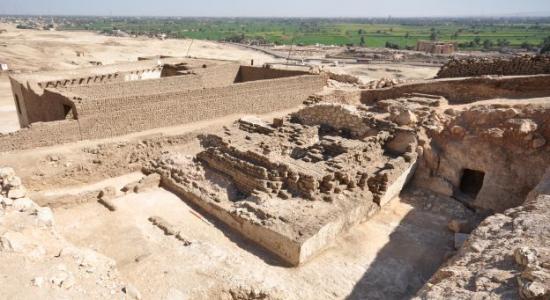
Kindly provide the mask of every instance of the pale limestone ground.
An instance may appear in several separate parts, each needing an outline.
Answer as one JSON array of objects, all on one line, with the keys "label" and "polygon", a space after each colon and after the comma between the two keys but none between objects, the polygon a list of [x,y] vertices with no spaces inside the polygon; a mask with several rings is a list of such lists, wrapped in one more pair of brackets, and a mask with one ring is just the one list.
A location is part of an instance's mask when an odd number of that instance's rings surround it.
[{"label": "pale limestone ground", "polygon": [[[211,225],[201,220],[191,213],[192,209],[176,196],[162,189],[157,189],[141,194],[131,194],[113,201],[118,208],[114,214],[95,202],[72,208],[54,210],[58,228],[67,239],[79,246],[88,247],[116,260],[118,269],[125,281],[133,283],[142,293],[146,299],[162,299],[172,294],[183,294],[195,299],[218,296],[221,291],[241,286],[255,288],[288,299],[342,299],[348,296],[352,299],[399,298],[411,296],[438,267],[445,253],[452,249],[452,234],[447,231],[446,224],[456,207],[448,211],[438,211],[438,203],[452,200],[430,198],[426,194],[420,197],[408,192],[403,199],[396,199],[368,222],[356,227],[348,234],[342,237],[329,249],[304,266],[293,268],[281,267],[274,258],[244,241],[222,225]],[[146,219],[152,216],[160,216],[178,228],[193,244],[187,247],[173,237],[166,236]]]},{"label": "pale limestone ground", "polygon": [[377,80],[381,78],[393,78],[408,81],[421,80],[434,78],[439,70],[439,67],[421,66],[417,66],[402,64],[377,64],[353,65],[343,65],[336,67],[329,67],[328,69],[333,72],[349,74],[357,77],[366,83],[370,81]]},{"label": "pale limestone ground", "polygon": [[[20,70],[25,71],[36,70],[72,69],[88,65],[90,61],[99,61],[105,64],[134,61],[140,56],[164,55],[181,57],[186,56],[189,46],[193,43],[188,56],[205,58],[238,60],[244,63],[250,63],[251,58],[255,60],[255,64],[261,64],[275,60],[270,56],[256,51],[239,48],[214,42],[195,40],[196,41],[170,39],[163,41],[157,39],[141,38],[127,38],[103,36],[92,32],[18,30],[12,25],[0,24],[0,29],[7,29],[8,33],[1,33],[2,42],[8,45],[0,48],[0,58],[10,65],[11,70]],[[85,55],[78,58],[75,51],[82,51]]]},{"label": "pale limestone ground", "polygon": [[[128,196],[114,200],[120,209],[113,214],[95,202],[68,209],[59,209],[55,212],[59,230],[74,244],[90,247],[116,260],[119,269],[126,282],[133,282],[142,292],[145,299],[161,299],[166,296],[186,294],[193,298],[216,297],[220,291],[241,286],[255,287],[287,298],[302,299],[361,298],[368,297],[377,298],[400,297],[414,294],[439,266],[445,253],[452,248],[452,235],[445,229],[450,216],[426,209],[423,203],[426,199],[411,196],[409,200],[396,200],[385,208],[370,221],[353,229],[349,234],[342,237],[329,249],[311,262],[299,268],[286,268],[278,265],[273,258],[224,228],[208,225],[190,212],[191,208],[175,196],[161,189],[146,193]],[[177,56],[185,56],[190,40],[160,40],[105,37],[87,32],[52,32],[17,30],[8,25],[8,33],[1,36],[8,46],[0,48],[0,54],[14,70],[66,69],[89,65],[89,61],[108,63],[134,60],[139,56],[163,54]],[[265,54],[211,42],[194,41],[190,56],[241,60],[245,64],[253,57],[256,65],[275,60]],[[31,176],[34,168],[33,162],[48,152],[68,153],[81,146],[99,142],[93,141],[0,155],[0,165],[14,165],[22,175]],[[0,131],[10,131],[18,128],[8,80],[3,75],[0,81]],[[154,214],[161,216],[179,227],[194,243],[189,247],[184,247],[174,238],[165,236],[146,220]],[[223,119],[179,126],[169,130],[193,130],[233,121],[238,116],[229,116]],[[168,130],[154,130],[147,134],[170,133]],[[85,51],[85,57],[76,57],[75,50]],[[426,78],[429,74],[415,74],[416,78]]]}]

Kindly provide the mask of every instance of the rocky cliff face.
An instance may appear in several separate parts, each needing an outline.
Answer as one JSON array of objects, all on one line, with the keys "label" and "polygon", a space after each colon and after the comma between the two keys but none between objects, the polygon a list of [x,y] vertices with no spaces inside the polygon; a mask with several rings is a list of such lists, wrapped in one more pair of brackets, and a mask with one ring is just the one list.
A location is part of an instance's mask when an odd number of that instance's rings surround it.
[{"label": "rocky cliff face", "polygon": [[509,105],[500,104],[496,105],[474,105],[463,110],[449,109],[439,116],[439,124],[431,129],[427,128],[426,134],[428,138],[422,141],[423,155],[415,180],[417,184],[449,196],[455,196],[475,208],[497,212],[502,212],[507,209],[522,204],[529,191],[537,185],[550,162],[549,150],[550,126],[547,121],[550,115],[546,105]]},{"label": "rocky cliff face", "polygon": [[539,299],[550,299],[550,171],[529,196],[524,204],[518,207],[507,210],[501,214],[496,214],[483,221],[478,228],[474,230],[464,246],[457,255],[438,271],[418,294],[419,299]]}]

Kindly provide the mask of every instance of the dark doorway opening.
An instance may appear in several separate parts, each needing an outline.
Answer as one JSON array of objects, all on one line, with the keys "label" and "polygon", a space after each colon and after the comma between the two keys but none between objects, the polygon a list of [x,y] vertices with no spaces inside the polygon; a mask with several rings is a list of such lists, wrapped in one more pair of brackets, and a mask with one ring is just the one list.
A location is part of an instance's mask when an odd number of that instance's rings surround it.
[{"label": "dark doorway opening", "polygon": [[485,172],[474,170],[468,169],[464,169],[463,172],[460,183],[460,191],[464,194],[473,198],[476,198],[483,185],[484,180]]}]

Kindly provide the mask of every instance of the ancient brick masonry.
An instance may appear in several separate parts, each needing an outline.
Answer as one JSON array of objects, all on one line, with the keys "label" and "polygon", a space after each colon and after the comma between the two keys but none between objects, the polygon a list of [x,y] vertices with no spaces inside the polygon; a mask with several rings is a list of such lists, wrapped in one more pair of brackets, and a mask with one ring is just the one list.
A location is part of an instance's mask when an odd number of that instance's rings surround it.
[{"label": "ancient brick masonry", "polygon": [[[170,65],[170,77],[143,80],[133,79],[129,81],[107,81],[90,85],[85,83],[46,88],[39,94],[35,94],[30,90],[24,89],[25,93],[19,95],[23,109],[20,113],[22,123],[37,118],[46,122],[34,122],[29,127],[8,135],[0,135],[0,152],[38,147],[83,140],[112,137],[155,128],[171,126],[221,117],[233,114],[264,113],[298,106],[311,95],[321,90],[327,81],[324,77],[297,71],[275,70],[265,68],[243,67],[233,62],[197,60],[186,60],[186,63]],[[38,117],[26,113],[41,110],[44,116]],[[20,92],[21,84],[15,84],[16,95]],[[117,68],[109,67],[107,71],[112,71]]]},{"label": "ancient brick masonry", "polygon": [[540,56],[524,56],[509,58],[477,58],[453,59],[443,66],[437,75],[438,78],[461,77],[465,77],[487,75],[499,75],[503,76],[510,75],[525,75],[550,74],[550,56],[546,55]]},{"label": "ancient brick masonry", "polygon": [[[307,107],[296,113],[269,123],[254,117],[244,117],[231,128],[226,128],[223,134],[201,136],[201,143],[205,149],[194,158],[188,158],[176,153],[168,154],[146,168],[146,172],[156,172],[162,175],[163,186],[191,202],[293,265],[301,264],[326,247],[342,232],[368,218],[391,199],[396,196],[413,173],[417,157],[414,130],[400,127],[383,115],[376,117],[370,113],[345,105],[321,103]],[[408,137],[413,130],[413,139],[402,138],[403,133]]]}]

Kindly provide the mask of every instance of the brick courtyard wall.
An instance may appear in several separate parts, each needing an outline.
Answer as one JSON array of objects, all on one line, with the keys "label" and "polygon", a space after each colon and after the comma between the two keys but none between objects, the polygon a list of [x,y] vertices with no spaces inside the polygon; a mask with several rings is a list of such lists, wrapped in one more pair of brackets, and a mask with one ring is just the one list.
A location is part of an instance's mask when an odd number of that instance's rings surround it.
[{"label": "brick courtyard wall", "polygon": [[[0,135],[0,152],[40,147],[89,139],[107,138],[150,129],[184,124],[204,120],[212,119],[234,114],[258,114],[290,108],[298,106],[311,95],[322,90],[327,81],[323,76],[313,75],[303,75],[269,80],[245,82],[219,87],[167,92],[163,93],[135,94],[131,96],[118,95],[117,97],[89,99],[69,92],[63,94],[49,91],[51,97],[65,98],[55,101],[74,101],[74,113],[77,119],[33,124],[29,127],[7,135]],[[218,84],[229,81],[229,72],[219,77]]]},{"label": "brick courtyard wall", "polygon": [[81,136],[78,121],[74,120],[65,120],[60,121],[41,123],[34,123],[27,128],[21,129],[15,132],[7,134],[0,134],[0,152],[5,152],[9,151],[25,149],[48,146],[65,143],[74,142],[81,140]]},{"label": "brick courtyard wall", "polygon": [[504,76],[521,75],[550,74],[550,55],[544,56],[527,56],[508,58],[478,58],[452,59],[443,66],[437,75],[438,78],[465,77],[488,75],[500,75]]},{"label": "brick courtyard wall", "polygon": [[307,72],[292,70],[283,70],[277,69],[265,68],[246,66],[241,66],[237,77],[236,82],[244,82],[260,80],[273,79],[308,74]]},{"label": "brick courtyard wall", "polygon": [[295,77],[261,81],[246,82],[224,87],[158,94],[154,95],[124,97],[89,101],[84,100],[77,105],[82,134],[84,139],[91,139],[115,136],[149,129],[176,125],[221,117],[233,114],[258,114],[295,107],[301,104],[311,95],[321,90],[325,84],[324,77],[313,75]]},{"label": "brick courtyard wall", "polygon": [[456,104],[469,103],[481,100],[500,98],[526,98],[545,97],[550,96],[550,75],[539,75],[535,76],[520,76],[498,77],[494,78],[482,77],[443,79],[430,80],[426,81],[403,84],[388,88],[361,91],[361,102],[365,104],[371,104],[377,101],[401,97],[411,93],[419,93],[444,96],[451,103]]}]

